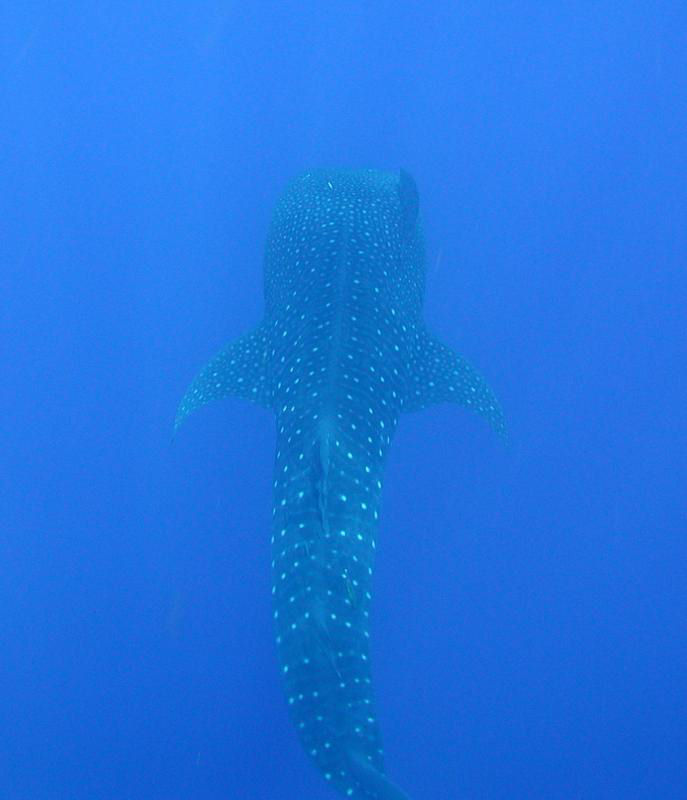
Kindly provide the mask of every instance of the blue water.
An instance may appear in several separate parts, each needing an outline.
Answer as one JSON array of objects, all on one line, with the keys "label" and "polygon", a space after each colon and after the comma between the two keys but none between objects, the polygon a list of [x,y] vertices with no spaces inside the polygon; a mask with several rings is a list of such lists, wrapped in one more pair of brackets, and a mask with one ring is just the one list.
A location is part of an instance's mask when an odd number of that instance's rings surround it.
[{"label": "blue water", "polygon": [[426,319],[443,338],[481,368],[505,406],[512,441],[506,449],[479,419],[456,407],[438,407],[402,418],[387,467],[375,581],[373,640],[374,675],[389,774],[416,800],[657,800],[687,798],[687,413],[687,273],[687,7],[682,3],[337,2],[15,3],[2,13],[0,41],[0,797],[10,800],[333,800],[334,796],[300,750],[279,685],[270,608],[269,537],[274,426],[270,413],[233,399],[200,411],[171,442],[174,410],[192,375],[223,343],[255,325],[262,314],[262,249],[272,207],[288,179],[317,165],[404,167],[417,179],[429,249]]}]

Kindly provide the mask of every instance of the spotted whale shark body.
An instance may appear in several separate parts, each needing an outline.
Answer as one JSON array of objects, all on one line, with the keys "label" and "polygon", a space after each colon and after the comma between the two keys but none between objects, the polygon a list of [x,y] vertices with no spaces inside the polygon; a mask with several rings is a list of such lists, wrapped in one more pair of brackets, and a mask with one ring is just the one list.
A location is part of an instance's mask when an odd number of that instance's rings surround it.
[{"label": "spotted whale shark body", "polygon": [[260,325],[213,357],[192,382],[178,409],[176,427],[196,408],[218,397],[241,396],[275,411],[277,430],[272,537],[273,602],[280,667],[289,708],[303,746],[326,779],[344,796],[369,800],[401,800],[408,797],[386,777],[370,673],[369,622],[372,578],[385,457],[401,413],[449,400],[477,410],[499,434],[504,430],[503,416],[491,390],[467,362],[429,333],[421,318],[424,289],[424,245],[418,217],[419,201],[415,183],[407,173],[370,170],[314,170],[292,181],[276,206],[265,251],[265,317]]}]

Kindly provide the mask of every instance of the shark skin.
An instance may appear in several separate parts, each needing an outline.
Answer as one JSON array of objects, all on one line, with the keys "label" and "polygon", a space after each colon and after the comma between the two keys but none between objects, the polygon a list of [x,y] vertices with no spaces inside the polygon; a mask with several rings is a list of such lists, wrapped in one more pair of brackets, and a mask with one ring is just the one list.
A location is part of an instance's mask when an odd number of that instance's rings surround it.
[{"label": "shark skin", "polygon": [[238,395],[275,411],[277,427],[271,543],[274,617],[279,664],[289,709],[303,747],[327,780],[344,796],[362,800],[409,800],[386,776],[371,677],[369,636],[372,581],[385,458],[401,413],[448,400],[476,410],[502,436],[506,426],[498,402],[482,377],[462,358],[435,338],[422,322],[425,264],[417,188],[405,171],[323,169],[306,172],[290,183],[275,208],[265,250],[265,316],[257,329],[227,346],[200,371],[182,400],[177,413],[175,429],[197,408],[216,398]]}]

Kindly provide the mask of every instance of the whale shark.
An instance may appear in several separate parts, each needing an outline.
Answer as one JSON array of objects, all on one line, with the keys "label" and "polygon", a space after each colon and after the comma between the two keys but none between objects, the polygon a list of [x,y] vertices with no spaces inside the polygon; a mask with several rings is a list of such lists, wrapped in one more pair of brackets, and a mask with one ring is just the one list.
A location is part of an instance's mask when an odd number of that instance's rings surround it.
[{"label": "whale shark", "polygon": [[193,379],[176,412],[175,430],[198,408],[213,400],[235,395],[274,411],[277,430],[271,539],[273,615],[279,667],[290,714],[303,747],[326,780],[343,796],[363,800],[409,800],[387,775],[372,683],[370,653],[370,615],[373,573],[385,460],[401,414],[443,402],[459,403],[480,415],[500,437],[505,435],[504,416],[496,397],[481,375],[462,357],[432,334],[422,319],[425,284],[425,249],[416,183],[407,172],[366,169],[315,169],[299,175],[286,187],[273,212],[264,253],[264,318],[257,327],[219,351]]}]

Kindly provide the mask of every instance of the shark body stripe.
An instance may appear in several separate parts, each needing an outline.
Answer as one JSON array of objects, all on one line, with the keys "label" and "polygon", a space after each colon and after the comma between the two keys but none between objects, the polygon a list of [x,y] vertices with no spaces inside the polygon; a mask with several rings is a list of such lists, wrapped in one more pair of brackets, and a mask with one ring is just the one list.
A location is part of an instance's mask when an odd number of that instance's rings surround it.
[{"label": "shark body stripe", "polygon": [[375,710],[369,657],[369,626],[372,579],[385,458],[402,410],[415,410],[435,402],[454,401],[475,409],[501,434],[504,429],[503,416],[491,390],[466,361],[428,334],[421,317],[424,288],[424,246],[418,218],[418,195],[410,175],[372,170],[317,170],[303,174],[291,183],[275,208],[265,252],[265,318],[256,331],[234,343],[209,362],[192,383],[178,409],[176,427],[197,407],[219,396],[238,395],[274,409],[277,423],[273,518],[271,542],[275,628],[280,667],[289,709],[303,746],[326,779],[347,797],[371,800],[398,800],[407,796],[386,778],[380,732]]}]

